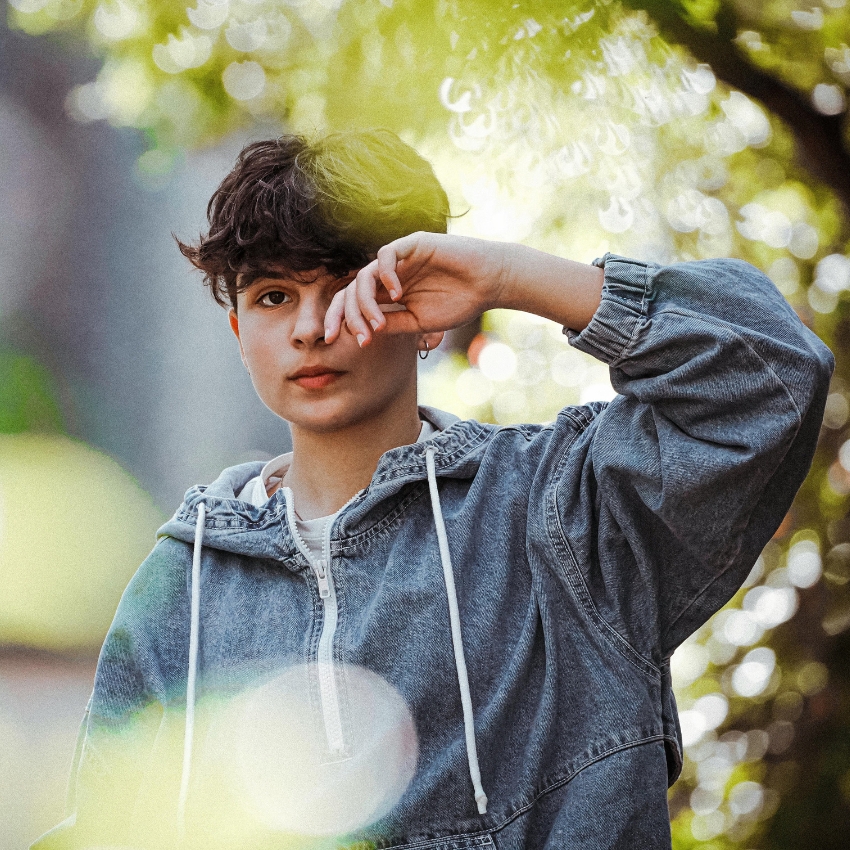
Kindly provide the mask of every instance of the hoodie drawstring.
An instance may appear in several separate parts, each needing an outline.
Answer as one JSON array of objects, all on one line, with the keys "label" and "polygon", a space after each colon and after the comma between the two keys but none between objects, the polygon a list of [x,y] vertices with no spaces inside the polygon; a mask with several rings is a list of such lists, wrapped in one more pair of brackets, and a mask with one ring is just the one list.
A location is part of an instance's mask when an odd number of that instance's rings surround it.
[{"label": "hoodie drawstring", "polygon": [[462,642],[460,618],[452,565],[444,521],[442,514],[437,483],[434,457],[436,450],[433,446],[428,446],[425,455],[431,501],[443,570],[449,609],[452,639],[463,713],[466,745],[470,777],[473,785],[475,799],[479,814],[486,814],[488,800],[482,786],[475,737],[473,711],[467,669]]},{"label": "hoodie drawstring", "polygon": [[[425,453],[430,495],[444,576],[449,612],[454,655],[463,712],[465,739],[470,777],[479,814],[486,814],[488,799],[482,785],[475,738],[474,719],[467,669],[462,640],[460,618],[453,570],[437,484],[434,456],[436,449],[430,445]],[[183,762],[178,807],[178,828],[182,838],[185,832],[185,812],[190,780],[194,731],[197,666],[199,639],[201,559],[206,510],[205,503],[199,502],[195,532],[191,580],[190,632]]]},{"label": "hoodie drawstring", "polygon": [[178,828],[182,839],[185,833],[185,812],[190,779],[194,731],[197,666],[199,639],[201,556],[206,512],[205,502],[199,502],[195,533],[190,590],[191,594],[189,657],[186,696],[186,711],[183,760],[178,805]]}]

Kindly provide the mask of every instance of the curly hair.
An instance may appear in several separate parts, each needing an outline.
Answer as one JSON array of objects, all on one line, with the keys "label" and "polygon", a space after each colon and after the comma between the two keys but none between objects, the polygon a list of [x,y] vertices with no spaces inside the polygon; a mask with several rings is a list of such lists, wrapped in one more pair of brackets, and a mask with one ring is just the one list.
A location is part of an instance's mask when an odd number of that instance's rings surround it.
[{"label": "curly hair", "polygon": [[382,245],[415,231],[446,232],[450,211],[447,197],[430,164],[387,129],[337,133],[313,141],[296,134],[250,144],[241,151],[234,167],[213,194],[206,209],[210,230],[192,245],[175,238],[181,251],[204,275],[204,281],[220,306],[236,308],[237,295],[262,274],[297,274],[318,270],[340,277],[367,264]]}]

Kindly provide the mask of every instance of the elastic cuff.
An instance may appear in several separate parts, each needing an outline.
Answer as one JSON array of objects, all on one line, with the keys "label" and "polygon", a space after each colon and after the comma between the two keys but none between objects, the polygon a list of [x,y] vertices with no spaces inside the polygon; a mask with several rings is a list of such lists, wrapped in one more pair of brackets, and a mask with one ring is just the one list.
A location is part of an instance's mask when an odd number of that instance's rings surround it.
[{"label": "elastic cuff", "polygon": [[604,279],[601,302],[590,322],[584,330],[577,332],[566,328],[562,329],[571,345],[610,365],[623,357],[637,330],[638,325],[646,315],[648,303],[651,299],[650,291],[652,279],[650,272],[658,268],[658,264],[631,259],[607,252],[603,257],[593,261],[593,265],[604,268]]}]

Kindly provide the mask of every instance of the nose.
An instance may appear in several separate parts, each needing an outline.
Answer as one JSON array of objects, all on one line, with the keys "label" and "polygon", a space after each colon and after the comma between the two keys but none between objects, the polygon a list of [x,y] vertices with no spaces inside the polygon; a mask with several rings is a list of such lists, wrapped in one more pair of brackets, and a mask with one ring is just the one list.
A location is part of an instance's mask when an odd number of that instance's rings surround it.
[{"label": "nose", "polygon": [[311,347],[324,342],[324,320],[329,304],[316,293],[303,293],[299,300],[291,335],[292,344],[296,347]]}]

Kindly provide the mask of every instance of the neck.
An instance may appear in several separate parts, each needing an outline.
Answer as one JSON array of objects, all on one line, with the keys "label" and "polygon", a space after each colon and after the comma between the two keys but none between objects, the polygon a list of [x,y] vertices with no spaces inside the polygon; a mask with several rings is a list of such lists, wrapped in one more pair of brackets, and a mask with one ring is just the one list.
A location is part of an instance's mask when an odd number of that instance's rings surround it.
[{"label": "neck", "polygon": [[419,435],[421,426],[414,393],[412,400],[405,397],[403,403],[345,427],[329,432],[316,432],[292,426],[293,455],[291,464],[284,477],[282,484],[292,489],[298,514],[303,519],[311,519],[335,513],[359,491],[368,486],[383,454],[391,449],[415,442]]}]

